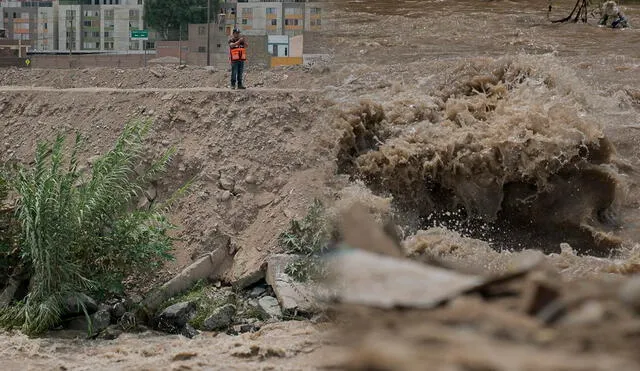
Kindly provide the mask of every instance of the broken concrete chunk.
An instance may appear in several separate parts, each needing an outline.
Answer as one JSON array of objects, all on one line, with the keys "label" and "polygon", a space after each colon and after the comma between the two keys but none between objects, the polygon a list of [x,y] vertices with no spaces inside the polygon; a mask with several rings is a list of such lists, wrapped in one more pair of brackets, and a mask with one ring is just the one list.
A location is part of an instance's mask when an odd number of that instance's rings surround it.
[{"label": "broken concrete chunk", "polygon": [[222,274],[222,268],[230,257],[228,253],[227,249],[220,248],[204,256],[185,269],[169,281],[164,284],[158,289],[152,292],[149,296],[144,299],[143,304],[148,312],[153,312],[158,309],[161,304],[170,298],[179,294],[191,288],[195,282],[202,279],[211,278],[216,278]]},{"label": "broken concrete chunk", "polygon": [[283,314],[277,299],[270,296],[266,296],[259,299],[258,302],[259,307],[269,318],[282,319]]},{"label": "broken concrete chunk", "polygon": [[231,285],[236,288],[243,289],[253,285],[262,280],[265,279],[265,272],[262,268],[245,274],[238,279]]},{"label": "broken concrete chunk", "polygon": [[318,290],[317,286],[310,283],[296,281],[285,272],[287,265],[299,258],[294,255],[278,254],[270,257],[267,263],[266,281],[272,287],[281,306],[282,310],[285,314],[292,314],[296,312],[311,313],[317,312],[320,308],[317,298]]},{"label": "broken concrete chunk", "polygon": [[471,290],[481,287],[485,282],[484,278],[477,276],[463,274],[441,268],[425,265],[406,259],[392,257],[355,249],[344,249],[333,254],[326,260],[335,280],[330,284],[331,296],[339,302],[364,305],[381,308],[405,307],[420,308],[431,308],[441,303]]}]

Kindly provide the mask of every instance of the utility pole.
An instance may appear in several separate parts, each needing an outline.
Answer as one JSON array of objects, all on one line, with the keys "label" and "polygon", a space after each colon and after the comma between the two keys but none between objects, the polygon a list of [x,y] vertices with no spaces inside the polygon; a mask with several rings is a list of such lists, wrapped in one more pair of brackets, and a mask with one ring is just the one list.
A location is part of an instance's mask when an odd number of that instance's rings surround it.
[{"label": "utility pole", "polygon": [[71,59],[73,45],[72,44],[72,36],[74,36],[73,23],[74,17],[73,13],[70,13],[70,18],[69,25],[70,25],[68,30],[67,37],[67,42],[69,46],[69,55]]},{"label": "utility pole", "polygon": [[179,27],[179,41],[178,45],[179,57],[179,65],[182,65],[182,48],[181,44],[182,38],[182,25],[180,22]]},{"label": "utility pole", "polygon": [[211,0],[208,0],[207,5],[207,45],[206,49],[207,55],[207,66],[210,66],[210,37],[211,25],[210,21],[211,13]]}]

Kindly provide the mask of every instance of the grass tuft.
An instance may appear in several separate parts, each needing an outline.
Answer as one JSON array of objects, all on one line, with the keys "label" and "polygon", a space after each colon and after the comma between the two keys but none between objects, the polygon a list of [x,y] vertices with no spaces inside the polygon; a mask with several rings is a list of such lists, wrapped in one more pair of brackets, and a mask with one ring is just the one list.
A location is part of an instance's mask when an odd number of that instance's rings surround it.
[{"label": "grass tuft", "polygon": [[279,244],[287,253],[292,254],[299,255],[299,259],[290,264],[286,269],[286,273],[301,282],[318,279],[324,276],[325,270],[321,261],[320,255],[327,251],[329,241],[331,234],[327,221],[325,209],[321,201],[317,199],[315,199],[306,216],[301,220],[292,220],[288,230],[282,233],[279,238]]}]

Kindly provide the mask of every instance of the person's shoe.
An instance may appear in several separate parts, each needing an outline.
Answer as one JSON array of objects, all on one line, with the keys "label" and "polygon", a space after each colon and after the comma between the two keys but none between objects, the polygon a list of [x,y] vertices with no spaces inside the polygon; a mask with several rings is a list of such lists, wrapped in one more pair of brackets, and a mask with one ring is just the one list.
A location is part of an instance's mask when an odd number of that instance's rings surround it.
[{"label": "person's shoe", "polygon": [[246,87],[242,85],[240,85],[239,84],[238,89],[242,89],[242,90],[246,89]]},{"label": "person's shoe", "polygon": [[236,86],[232,84],[230,87],[232,89],[236,89]]}]

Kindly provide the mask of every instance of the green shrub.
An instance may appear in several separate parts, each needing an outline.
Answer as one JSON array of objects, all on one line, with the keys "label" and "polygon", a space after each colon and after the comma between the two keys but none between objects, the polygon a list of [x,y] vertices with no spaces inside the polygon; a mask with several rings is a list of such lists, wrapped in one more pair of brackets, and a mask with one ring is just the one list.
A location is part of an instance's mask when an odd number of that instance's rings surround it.
[{"label": "green shrub", "polygon": [[29,292],[23,300],[0,312],[0,322],[6,326],[18,326],[27,334],[40,333],[59,323],[64,300],[80,293],[105,296],[122,290],[122,280],[129,274],[154,269],[170,256],[171,240],[166,233],[171,226],[159,208],[132,212],[132,203],[142,191],[142,186],[164,170],[173,152],[169,152],[156,161],[141,175],[134,170],[142,163],[143,140],[150,127],[150,121],[134,121],[127,125],[112,149],[94,162],[90,175],[83,176],[78,168],[78,154],[82,144],[81,136],[77,135],[67,159],[63,136],[59,135],[52,144],[45,142],[38,145],[34,165],[29,168],[21,168],[13,186],[19,196],[16,215],[20,225],[20,251],[22,262],[27,268],[30,278]]},{"label": "green shrub", "polygon": [[320,278],[324,275],[324,269],[319,256],[327,250],[331,232],[327,225],[324,207],[320,200],[315,199],[307,214],[302,220],[292,220],[289,229],[281,234],[279,238],[279,244],[287,253],[301,256],[286,268],[286,273],[300,281],[305,281]]},{"label": "green shrub", "polygon": [[19,230],[19,226],[14,214],[13,209],[6,204],[6,199],[9,192],[9,177],[7,173],[0,169],[0,289],[3,289],[4,283],[16,268],[19,263],[18,244]]}]

